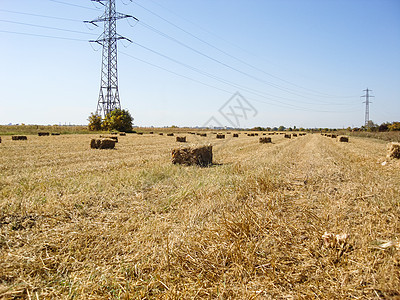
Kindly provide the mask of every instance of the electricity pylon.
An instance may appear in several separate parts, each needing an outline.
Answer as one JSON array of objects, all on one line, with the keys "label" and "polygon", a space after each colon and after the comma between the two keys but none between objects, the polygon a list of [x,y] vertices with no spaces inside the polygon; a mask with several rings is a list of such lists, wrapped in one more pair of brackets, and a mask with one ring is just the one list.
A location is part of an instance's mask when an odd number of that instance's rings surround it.
[{"label": "electricity pylon", "polygon": [[365,97],[366,99],[367,100],[362,103],[366,103],[365,116],[365,127],[368,127],[369,125],[369,104],[373,102],[370,102],[369,99],[371,97],[375,97],[370,95],[369,96],[369,92],[373,91],[368,89],[364,90],[362,90],[366,92],[366,94],[360,97]]},{"label": "electricity pylon", "polygon": [[104,22],[104,31],[97,40],[91,40],[90,42],[98,43],[103,46],[102,53],[101,83],[97,107],[96,114],[104,116],[113,110],[121,108],[118,87],[117,53],[117,41],[124,39],[130,42],[132,41],[116,33],[116,28],[117,20],[125,18],[132,18],[136,20],[136,18],[130,15],[123,14],[116,12],[115,0],[90,0],[99,3],[105,7],[105,11],[103,15],[96,19],[91,21],[85,21],[85,23],[89,23],[93,25],[98,26],[96,23],[100,22]]}]

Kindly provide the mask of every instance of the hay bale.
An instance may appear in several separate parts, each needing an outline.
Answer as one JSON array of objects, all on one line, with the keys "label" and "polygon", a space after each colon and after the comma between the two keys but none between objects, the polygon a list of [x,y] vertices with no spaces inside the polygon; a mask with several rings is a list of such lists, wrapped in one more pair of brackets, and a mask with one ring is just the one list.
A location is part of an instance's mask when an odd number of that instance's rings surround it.
[{"label": "hay bale", "polygon": [[160,133],[158,134],[162,136],[163,134],[164,133]]},{"label": "hay bale", "polygon": [[339,138],[338,136],[338,141],[341,142],[348,142],[349,140],[350,139],[346,136],[340,136]]},{"label": "hay bale", "polygon": [[208,166],[212,164],[212,145],[196,147],[191,147],[176,149],[172,149],[172,164],[193,165],[198,165],[203,167]]},{"label": "hay bale", "polygon": [[38,132],[38,136],[48,136],[51,134],[48,132]]},{"label": "hay bale", "polygon": [[120,132],[119,135],[122,136],[126,136],[126,133],[124,132]]},{"label": "hay bale", "polygon": [[25,136],[12,136],[12,140],[27,140],[27,137]]},{"label": "hay bale", "polygon": [[167,133],[167,136],[174,136],[174,133]]},{"label": "hay bale", "polygon": [[234,136],[232,137],[236,138],[234,137],[238,138],[240,136],[236,133],[232,135]]},{"label": "hay bale", "polygon": [[338,135],[333,134],[332,133],[331,138],[335,138],[336,140],[337,136]]},{"label": "hay bale", "polygon": [[2,141],[1,136],[0,138],[0,144]]},{"label": "hay bale", "polygon": [[51,133],[52,136],[59,136],[61,134],[59,133]]},{"label": "hay bale", "polygon": [[112,139],[113,140],[117,143],[118,143],[118,137],[116,136],[108,136],[100,135],[100,138],[108,139]]},{"label": "hay bale", "polygon": [[177,142],[186,142],[186,137],[181,137],[177,136],[176,139]]},{"label": "hay bale", "polygon": [[295,133],[292,134],[293,137],[297,137],[298,135]]},{"label": "hay bale", "polygon": [[106,138],[101,138],[99,139],[92,139],[90,143],[90,147],[93,149],[114,149],[115,147],[115,143],[116,143],[114,139]]},{"label": "hay bale", "polygon": [[149,134],[153,134],[155,133],[151,131],[150,133],[149,131]]},{"label": "hay bale", "polygon": [[291,135],[290,134],[286,134],[285,133],[284,138],[288,138],[291,139]]},{"label": "hay bale", "polygon": [[216,138],[219,139],[225,139],[225,135],[223,134],[217,134]]},{"label": "hay bale", "polygon": [[400,143],[397,143],[393,142],[389,144],[388,145],[388,155],[386,155],[390,158],[393,158],[400,159]]},{"label": "hay bale", "polygon": [[207,134],[205,133],[201,133],[200,136],[203,137],[207,137]]},{"label": "hay bale", "polygon": [[137,135],[143,135],[143,132],[137,132]]},{"label": "hay bale", "polygon": [[271,138],[267,137],[260,137],[259,139],[259,143],[272,143]]}]

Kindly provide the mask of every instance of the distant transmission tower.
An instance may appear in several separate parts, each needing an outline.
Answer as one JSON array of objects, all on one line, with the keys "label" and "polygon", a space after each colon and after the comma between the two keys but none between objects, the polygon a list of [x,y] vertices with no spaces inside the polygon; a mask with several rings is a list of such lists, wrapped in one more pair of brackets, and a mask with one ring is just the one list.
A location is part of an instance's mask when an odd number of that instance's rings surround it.
[{"label": "distant transmission tower", "polygon": [[369,99],[371,97],[375,97],[370,95],[369,96],[369,92],[373,91],[368,89],[364,90],[362,90],[366,92],[366,94],[360,97],[365,97],[366,99],[367,100],[362,103],[366,103],[365,118],[365,127],[368,127],[369,125],[369,104],[372,103]]},{"label": "distant transmission tower", "polygon": [[116,26],[117,20],[125,18],[132,18],[136,20],[136,18],[130,15],[123,14],[116,12],[115,0],[90,0],[99,3],[105,7],[105,13],[100,17],[91,21],[85,21],[85,23],[89,23],[93,25],[98,26],[96,23],[100,22],[104,22],[104,31],[97,40],[92,40],[89,42],[94,42],[103,46],[102,53],[101,83],[97,107],[96,114],[104,116],[113,110],[121,108],[118,87],[117,55],[117,41],[123,39],[124,39],[130,42],[132,41],[116,33]]}]

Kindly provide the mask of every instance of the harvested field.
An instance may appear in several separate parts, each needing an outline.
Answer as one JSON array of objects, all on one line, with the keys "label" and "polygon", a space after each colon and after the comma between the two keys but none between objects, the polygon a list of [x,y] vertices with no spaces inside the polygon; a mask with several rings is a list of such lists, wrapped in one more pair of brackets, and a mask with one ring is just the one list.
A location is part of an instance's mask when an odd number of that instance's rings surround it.
[{"label": "harvested field", "polygon": [[119,142],[117,151],[95,151],[88,147],[89,139],[99,135],[63,135],[56,137],[41,138],[36,135],[29,135],[29,143],[19,143],[3,138],[0,150],[0,299],[306,299],[310,298],[335,299],[353,298],[366,299],[395,299],[400,297],[400,159],[386,160],[387,143],[373,139],[352,137],[351,143],[340,143],[317,134],[290,140],[279,134],[268,147],[248,138],[227,138],[221,142],[212,137],[214,165],[207,168],[171,164],[171,152],[177,141],[157,135],[128,135]]}]

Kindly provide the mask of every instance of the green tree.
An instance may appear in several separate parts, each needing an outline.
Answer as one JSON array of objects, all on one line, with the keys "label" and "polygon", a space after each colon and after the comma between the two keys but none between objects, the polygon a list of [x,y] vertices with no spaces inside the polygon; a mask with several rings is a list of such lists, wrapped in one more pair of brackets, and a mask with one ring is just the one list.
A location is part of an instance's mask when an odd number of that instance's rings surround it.
[{"label": "green tree", "polygon": [[388,125],[389,130],[392,131],[400,131],[400,122],[393,122],[392,124]]},{"label": "green tree", "polygon": [[106,115],[103,121],[102,125],[102,129],[105,130],[114,130],[126,132],[131,132],[132,130],[132,125],[133,119],[128,110],[115,109]]},{"label": "green tree", "polygon": [[101,116],[97,114],[91,113],[91,114],[88,119],[89,123],[88,125],[88,129],[91,131],[98,131],[102,129],[102,120]]},{"label": "green tree", "polygon": [[285,129],[285,126],[280,126],[278,129],[278,131],[285,131],[286,127]]}]

